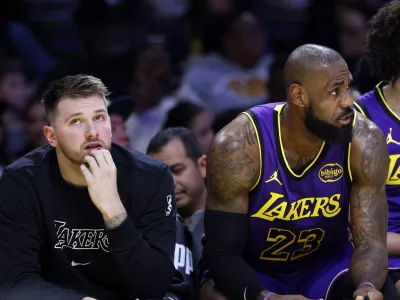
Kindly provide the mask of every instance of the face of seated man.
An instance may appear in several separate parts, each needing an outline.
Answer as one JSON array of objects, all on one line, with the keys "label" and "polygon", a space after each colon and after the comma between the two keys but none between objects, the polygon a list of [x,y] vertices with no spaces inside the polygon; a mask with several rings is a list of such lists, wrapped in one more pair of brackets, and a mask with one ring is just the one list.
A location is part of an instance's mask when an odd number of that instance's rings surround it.
[{"label": "face of seated man", "polygon": [[112,142],[113,142],[122,146],[129,147],[130,147],[130,139],[125,127],[124,121],[123,117],[117,114],[110,115],[112,134]]}]

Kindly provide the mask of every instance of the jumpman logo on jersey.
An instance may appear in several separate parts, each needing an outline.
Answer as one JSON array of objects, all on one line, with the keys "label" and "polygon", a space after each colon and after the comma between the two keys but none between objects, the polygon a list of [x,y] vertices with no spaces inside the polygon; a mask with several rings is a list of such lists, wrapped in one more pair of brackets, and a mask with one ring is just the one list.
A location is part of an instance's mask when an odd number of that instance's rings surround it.
[{"label": "jumpman logo on jersey", "polygon": [[278,173],[279,169],[277,169],[270,177],[270,179],[266,180],[265,183],[267,183],[273,181],[277,181],[279,185],[283,186],[281,185],[283,185],[279,179],[278,178]]},{"label": "jumpman logo on jersey", "polygon": [[390,128],[388,135],[386,139],[387,144],[393,143],[397,145],[400,145],[400,142],[396,141],[392,138],[392,128]]}]

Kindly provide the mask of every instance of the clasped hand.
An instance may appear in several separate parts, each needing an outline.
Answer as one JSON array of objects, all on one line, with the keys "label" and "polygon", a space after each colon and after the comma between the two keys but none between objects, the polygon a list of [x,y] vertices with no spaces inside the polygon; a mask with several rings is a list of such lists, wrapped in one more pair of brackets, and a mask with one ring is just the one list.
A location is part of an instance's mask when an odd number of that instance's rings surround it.
[{"label": "clasped hand", "polygon": [[102,149],[100,150],[92,150],[89,155],[85,156],[84,160],[88,165],[82,164],[80,167],[86,181],[90,197],[93,203],[102,214],[104,215],[121,208],[122,204],[118,194],[117,183],[117,170],[113,160],[111,154],[108,150]]},{"label": "clasped hand", "polygon": [[369,296],[369,300],[383,300],[383,296],[381,292],[372,287],[365,285],[363,286],[362,286],[354,292],[353,297],[353,299],[358,300],[364,300],[365,296]]}]

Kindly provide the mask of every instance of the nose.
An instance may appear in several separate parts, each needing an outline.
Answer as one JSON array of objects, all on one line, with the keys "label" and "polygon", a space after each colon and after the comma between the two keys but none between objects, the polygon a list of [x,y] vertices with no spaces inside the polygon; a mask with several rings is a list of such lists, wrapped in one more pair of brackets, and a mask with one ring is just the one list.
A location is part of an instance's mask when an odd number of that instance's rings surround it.
[{"label": "nose", "polygon": [[344,110],[345,110],[353,106],[353,98],[350,91],[346,91],[344,94],[344,95],[340,102],[340,108]]},{"label": "nose", "polygon": [[86,130],[85,135],[86,139],[93,139],[98,137],[98,133],[97,129],[95,125],[92,121],[88,121],[86,124]]}]

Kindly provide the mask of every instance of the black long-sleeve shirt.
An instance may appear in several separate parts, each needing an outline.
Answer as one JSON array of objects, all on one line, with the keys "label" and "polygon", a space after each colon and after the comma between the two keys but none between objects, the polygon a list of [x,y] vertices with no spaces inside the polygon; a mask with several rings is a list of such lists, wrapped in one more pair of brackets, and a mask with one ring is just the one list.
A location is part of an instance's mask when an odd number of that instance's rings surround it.
[{"label": "black long-sleeve shirt", "polygon": [[99,299],[132,299],[161,298],[168,290],[174,276],[173,256],[176,236],[175,218],[176,214],[173,179],[168,167],[164,164],[143,154],[123,148],[113,144],[111,151],[117,170],[117,183],[120,198],[129,216],[118,228],[106,230],[101,214],[90,200],[87,188],[72,187],[63,180],[59,171],[55,150],[48,146],[41,147],[21,158],[5,169],[0,181],[0,299],[81,299],[87,295]]}]

